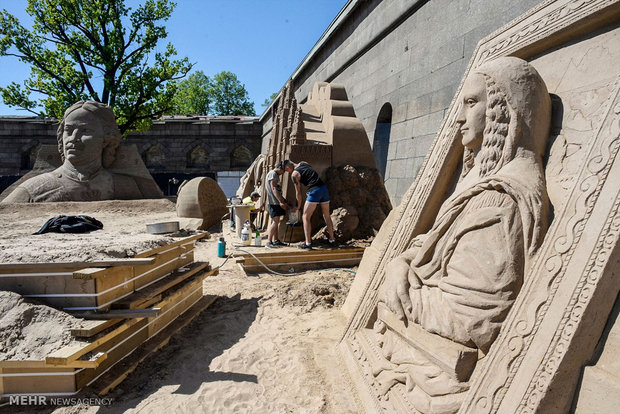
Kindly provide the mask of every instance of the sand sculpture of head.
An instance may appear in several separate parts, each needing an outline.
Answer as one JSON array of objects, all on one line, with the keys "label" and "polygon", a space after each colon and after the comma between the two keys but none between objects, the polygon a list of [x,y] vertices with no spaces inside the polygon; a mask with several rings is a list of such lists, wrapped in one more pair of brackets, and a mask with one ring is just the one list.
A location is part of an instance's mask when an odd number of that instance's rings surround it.
[{"label": "sand sculpture of head", "polygon": [[[422,413],[451,413],[457,411],[469,387],[469,380],[474,370],[479,352],[487,353],[520,289],[531,258],[540,245],[547,229],[548,205],[542,162],[550,125],[551,103],[545,84],[533,67],[523,60],[512,57],[503,57],[484,64],[470,73],[463,87],[461,106],[457,120],[464,149],[463,172],[454,192],[441,206],[432,229],[415,237],[410,248],[388,264],[380,292],[374,329],[377,349],[384,359],[375,362],[371,372],[377,379],[379,394],[386,396],[392,387],[400,387],[413,406]],[[445,347],[448,341],[455,355],[472,355],[468,362],[452,366],[450,361],[437,359],[433,348]],[[417,335],[403,335],[409,324],[416,325]]]},{"label": "sand sculpture of head", "polygon": [[114,172],[108,169],[115,161],[118,149],[122,138],[111,108],[104,104],[93,101],[80,101],[68,108],[57,130],[58,149],[62,160],[62,165],[54,170],[27,179],[14,189],[3,201],[4,203],[19,202],[93,201],[115,199],[161,198],[161,192],[151,178],[135,174],[137,169]]},{"label": "sand sculpture of head", "polygon": [[68,162],[74,165],[78,165],[86,161],[95,161],[100,160],[103,167],[107,168],[111,166],[115,159],[117,149],[122,139],[113,111],[110,107],[102,103],[94,101],[79,101],[71,106],[66,110],[57,130],[58,147],[63,163]]}]

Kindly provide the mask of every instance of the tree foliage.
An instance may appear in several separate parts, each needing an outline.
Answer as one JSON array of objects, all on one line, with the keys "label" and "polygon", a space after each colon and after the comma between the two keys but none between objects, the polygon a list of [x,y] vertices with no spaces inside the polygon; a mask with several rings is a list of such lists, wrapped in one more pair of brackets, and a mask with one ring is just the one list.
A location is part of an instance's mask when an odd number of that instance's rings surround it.
[{"label": "tree foliage", "polygon": [[234,73],[226,71],[221,72],[210,78],[201,71],[196,71],[183,80],[177,82],[177,91],[170,114],[223,115],[255,115],[254,104],[249,99],[247,90]]},{"label": "tree foliage", "polygon": [[208,115],[212,113],[213,100],[212,81],[204,72],[199,70],[191,74],[185,79],[178,82],[177,89],[173,102],[173,107],[171,113],[188,115],[192,114],[203,115]]},{"label": "tree foliage", "polygon": [[270,97],[265,99],[262,105],[262,107],[268,107],[275,98],[277,97],[279,92],[275,92],[270,95]]},{"label": "tree foliage", "polygon": [[[38,115],[60,118],[67,107],[79,100],[90,99],[105,103],[112,107],[122,132],[147,129],[153,117],[161,116],[170,109],[177,84],[170,81],[184,77],[192,67],[187,58],[175,61],[176,51],[170,43],[160,52],[155,49],[159,41],[168,35],[162,23],[171,16],[175,4],[167,0],[147,0],[134,10],[124,4],[124,0],[29,0],[26,11],[35,19],[32,29],[25,28],[15,17],[4,10],[0,11],[0,56],[15,56],[31,66],[30,77],[21,85],[14,82],[5,87],[0,87],[0,94],[7,105],[20,107]],[[31,98],[32,92],[43,98]]]},{"label": "tree foliage", "polygon": [[212,89],[213,93],[214,111],[215,115],[255,115],[254,104],[249,99],[249,95],[244,86],[233,72],[223,71],[214,76]]}]

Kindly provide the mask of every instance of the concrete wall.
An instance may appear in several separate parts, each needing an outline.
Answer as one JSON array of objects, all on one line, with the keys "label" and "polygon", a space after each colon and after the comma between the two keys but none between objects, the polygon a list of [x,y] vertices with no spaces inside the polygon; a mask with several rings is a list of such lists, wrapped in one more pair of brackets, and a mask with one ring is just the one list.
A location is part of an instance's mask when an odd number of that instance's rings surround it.
[{"label": "concrete wall", "polygon": [[[342,11],[350,10],[345,18],[340,15],[337,27],[331,29],[330,37],[321,39],[322,46],[308,56],[293,75],[297,99],[303,103],[315,82],[324,81],[344,84],[357,116],[363,123],[372,146],[378,113],[385,103],[390,103],[393,111],[385,184],[393,204],[398,205],[404,193],[414,180],[447,110],[478,41],[538,4],[540,0],[440,0],[422,1],[400,0],[379,0],[355,1],[351,0]],[[261,119],[266,126],[271,116],[270,107]],[[268,139],[268,128],[264,128],[264,136]]]},{"label": "concrete wall", "polygon": [[[231,187],[230,179],[243,174],[257,155],[261,153],[261,124],[256,118],[242,119],[224,117],[224,119],[204,119],[176,118],[156,121],[147,132],[130,134],[125,142],[136,145],[147,167],[165,193],[173,193],[177,186],[168,184],[168,180],[175,177],[181,180],[198,176],[209,176],[217,180],[219,172],[227,177],[227,185]],[[56,121],[31,118],[7,117],[0,119],[0,191],[29,171],[33,165],[27,162],[31,151],[41,145],[56,145]],[[191,165],[187,155],[200,146],[207,156],[198,165]],[[157,160],[149,160],[149,153],[161,155]]]}]

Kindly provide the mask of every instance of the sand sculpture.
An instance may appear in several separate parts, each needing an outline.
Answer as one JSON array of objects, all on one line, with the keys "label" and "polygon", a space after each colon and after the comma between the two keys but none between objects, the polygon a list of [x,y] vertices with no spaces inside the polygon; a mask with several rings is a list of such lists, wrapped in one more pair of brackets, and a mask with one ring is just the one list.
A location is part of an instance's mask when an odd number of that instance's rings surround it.
[{"label": "sand sculpture", "polygon": [[[365,237],[375,234],[391,208],[390,202],[381,178],[363,125],[356,117],[343,85],[316,82],[306,104],[299,104],[295,98],[292,84],[290,80],[282,91],[277,105],[274,105],[273,128],[269,143],[267,154],[257,159],[249,169],[239,188],[238,195],[245,195],[256,190],[261,194],[261,201],[266,199],[264,184],[265,177],[277,162],[289,159],[295,162],[306,161],[318,172],[327,185],[334,202],[329,206],[338,212],[332,217],[339,223],[335,230],[341,241],[352,237],[350,222],[363,218],[368,225],[361,226],[353,237]],[[295,205],[295,190],[287,172],[282,177],[282,192],[290,205]],[[338,197],[343,192],[358,191],[351,187],[342,188],[343,179],[348,183],[361,180],[370,185],[363,185],[357,190],[364,193],[361,197]],[[266,227],[269,214],[263,213],[258,220],[259,225]],[[313,229],[321,225],[322,221],[315,217]],[[301,230],[293,237],[301,241]],[[343,172],[343,168],[348,165],[348,170]],[[282,228],[286,225],[283,219]]]},{"label": "sand sculpture", "polygon": [[220,222],[221,218],[228,212],[226,196],[216,181],[208,177],[197,177],[182,184],[179,189],[176,205],[177,217],[202,219],[195,228],[205,230]]},{"label": "sand sculpture", "polygon": [[[547,2],[480,42],[467,75],[415,183],[406,194],[401,205],[391,213],[371,247],[367,249],[343,310],[350,320],[339,347],[361,405],[367,412],[432,413],[564,413],[583,406],[582,412],[603,412],[617,405],[620,382],[604,363],[584,368],[601,356],[617,354],[620,344],[617,336],[600,334],[619,331],[613,309],[620,286],[613,268],[618,259],[620,183],[610,178],[620,172],[617,156],[620,140],[619,72],[612,62],[620,58],[620,30],[608,27],[604,16],[620,12],[618,2]],[[587,19],[590,33],[582,30]],[[558,71],[559,61],[566,70]],[[568,35],[574,40],[565,44]]]},{"label": "sand sculpture", "polygon": [[[468,381],[476,364],[478,352],[487,353],[522,285],[524,270],[539,247],[546,232],[549,206],[542,166],[542,157],[546,146],[551,116],[551,102],[545,84],[530,64],[518,58],[504,57],[485,64],[471,72],[462,89],[461,109],[457,118],[464,148],[463,174],[454,192],[443,204],[430,231],[416,236],[408,249],[389,263],[377,306],[378,317],[374,324],[376,345],[382,356],[373,370],[381,391],[385,394],[398,383],[416,409],[424,413],[457,412],[469,387]],[[431,357],[434,348],[442,346],[445,339],[452,352],[464,356],[451,362]],[[410,323],[417,330],[424,346],[412,346],[400,337]]]},{"label": "sand sculpture", "polygon": [[134,155],[135,148],[120,148],[121,136],[112,111],[107,105],[93,101],[80,101],[68,108],[58,128],[57,136],[62,165],[52,171],[45,172],[22,181],[1,202],[47,202],[70,201],[93,201],[115,199],[159,198],[163,195],[139,158]]}]

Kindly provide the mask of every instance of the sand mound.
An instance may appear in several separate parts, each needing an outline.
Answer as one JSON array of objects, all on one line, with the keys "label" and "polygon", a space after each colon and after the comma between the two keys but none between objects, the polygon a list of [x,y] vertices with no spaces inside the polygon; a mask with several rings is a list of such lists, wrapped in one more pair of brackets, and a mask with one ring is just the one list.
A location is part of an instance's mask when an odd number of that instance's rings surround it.
[{"label": "sand mound", "polygon": [[63,347],[77,342],[72,338],[69,329],[78,326],[81,320],[61,311],[23,298],[18,294],[12,292],[0,291],[0,360],[42,360],[49,354]]}]

